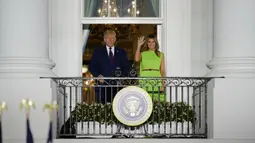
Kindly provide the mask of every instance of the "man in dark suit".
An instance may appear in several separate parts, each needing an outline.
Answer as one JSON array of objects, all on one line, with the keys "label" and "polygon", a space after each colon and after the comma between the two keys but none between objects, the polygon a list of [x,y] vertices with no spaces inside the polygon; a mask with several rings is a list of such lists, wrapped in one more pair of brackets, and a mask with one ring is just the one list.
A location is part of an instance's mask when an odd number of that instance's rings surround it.
[{"label": "man in dark suit", "polygon": [[[89,70],[95,78],[96,77],[114,77],[115,72],[117,68],[121,70],[122,76],[128,76],[129,66],[129,64],[126,52],[122,49],[115,46],[116,39],[116,35],[115,31],[110,30],[106,30],[104,34],[104,38],[105,46],[95,49],[89,64]],[[117,89],[113,87],[108,87],[106,88],[102,87],[100,88],[96,88],[97,96],[97,101],[103,103],[109,102],[111,103],[114,97],[117,92]],[[107,86],[107,80],[100,80],[99,84],[103,86]]]}]

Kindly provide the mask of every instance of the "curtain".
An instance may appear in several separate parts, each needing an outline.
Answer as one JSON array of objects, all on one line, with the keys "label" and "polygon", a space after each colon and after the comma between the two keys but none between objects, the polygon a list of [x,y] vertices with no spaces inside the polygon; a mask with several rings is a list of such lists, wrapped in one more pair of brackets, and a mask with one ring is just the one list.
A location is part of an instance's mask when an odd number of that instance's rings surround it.
[{"label": "curtain", "polygon": [[100,0],[84,0],[84,17],[92,17],[96,16],[97,6],[99,2],[98,1]]},{"label": "curtain", "polygon": [[161,0],[149,0],[152,6],[155,17],[159,17],[159,1]]},{"label": "curtain", "polygon": [[85,51],[86,46],[87,42],[90,32],[90,30],[88,29],[83,29],[82,36],[84,40],[84,41],[83,44],[84,42],[82,49],[83,54]]},{"label": "curtain", "polygon": [[[83,17],[92,17],[96,16],[97,7],[99,2],[99,0],[84,0],[84,13]],[[85,49],[89,35],[90,31],[89,29],[89,25],[85,25],[83,28],[83,32],[82,33],[84,41],[83,43],[84,43],[82,48],[83,54],[85,51]]]},{"label": "curtain", "polygon": [[119,17],[123,17],[124,15],[124,10],[125,10],[123,6],[123,0],[116,0],[116,4],[118,8]]}]

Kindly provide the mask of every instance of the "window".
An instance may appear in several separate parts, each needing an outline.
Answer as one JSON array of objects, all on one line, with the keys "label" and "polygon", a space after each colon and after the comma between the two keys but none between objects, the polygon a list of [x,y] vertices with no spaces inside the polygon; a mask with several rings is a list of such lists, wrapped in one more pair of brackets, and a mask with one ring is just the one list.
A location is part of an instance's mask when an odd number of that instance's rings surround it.
[{"label": "window", "polygon": [[84,9],[84,17],[160,17],[160,4],[161,0],[85,0],[83,1]]}]

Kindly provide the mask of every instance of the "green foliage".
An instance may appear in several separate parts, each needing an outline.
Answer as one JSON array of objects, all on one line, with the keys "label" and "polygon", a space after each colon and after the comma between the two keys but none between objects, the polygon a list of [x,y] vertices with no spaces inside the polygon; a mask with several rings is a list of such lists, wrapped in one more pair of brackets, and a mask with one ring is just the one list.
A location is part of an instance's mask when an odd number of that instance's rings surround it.
[{"label": "green foliage", "polygon": [[[185,121],[189,122],[193,122],[196,120],[195,117],[195,113],[192,108],[192,107],[187,104],[183,102],[178,102],[170,104],[169,102],[162,102],[154,101],[153,107],[153,111],[150,117],[147,122],[147,123],[152,124],[160,124],[164,122],[171,122],[169,121],[178,122],[185,122]],[[112,111],[112,104],[108,103],[109,104],[98,104],[100,103],[88,104],[85,103],[81,104],[77,104],[75,110],[71,112],[72,121],[82,122],[87,121],[96,121],[103,124],[105,123],[110,124],[114,123],[118,123],[118,121],[114,115]]]}]

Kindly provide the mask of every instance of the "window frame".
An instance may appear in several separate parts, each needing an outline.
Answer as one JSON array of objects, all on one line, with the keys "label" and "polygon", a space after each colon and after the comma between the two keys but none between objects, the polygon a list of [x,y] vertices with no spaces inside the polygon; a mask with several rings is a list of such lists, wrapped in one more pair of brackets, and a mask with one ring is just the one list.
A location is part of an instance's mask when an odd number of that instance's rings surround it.
[{"label": "window frame", "polygon": [[[124,19],[128,18],[135,19],[145,18],[145,19],[147,18],[152,19],[150,18],[157,19],[162,19],[164,16],[164,12],[166,4],[166,0],[160,0],[159,7],[159,16],[157,17],[136,17],[136,15],[135,13],[135,17],[85,17],[84,14],[84,9],[85,11],[84,5],[84,1],[87,1],[85,0],[81,0],[81,15],[82,19],[91,19],[89,18],[96,19],[103,19],[105,20],[109,18],[114,18],[112,19],[116,18],[120,19]],[[135,0],[136,3],[137,0]]]},{"label": "window frame", "polygon": [[83,13],[84,11],[84,0],[81,0],[81,23],[82,25],[97,24],[157,24],[157,36],[160,47],[159,50],[165,54],[164,59],[165,57],[165,61],[166,69],[167,71],[167,61],[166,57],[167,49],[167,17],[165,17],[167,10],[167,0],[161,0],[159,10],[159,17],[84,17]]}]

